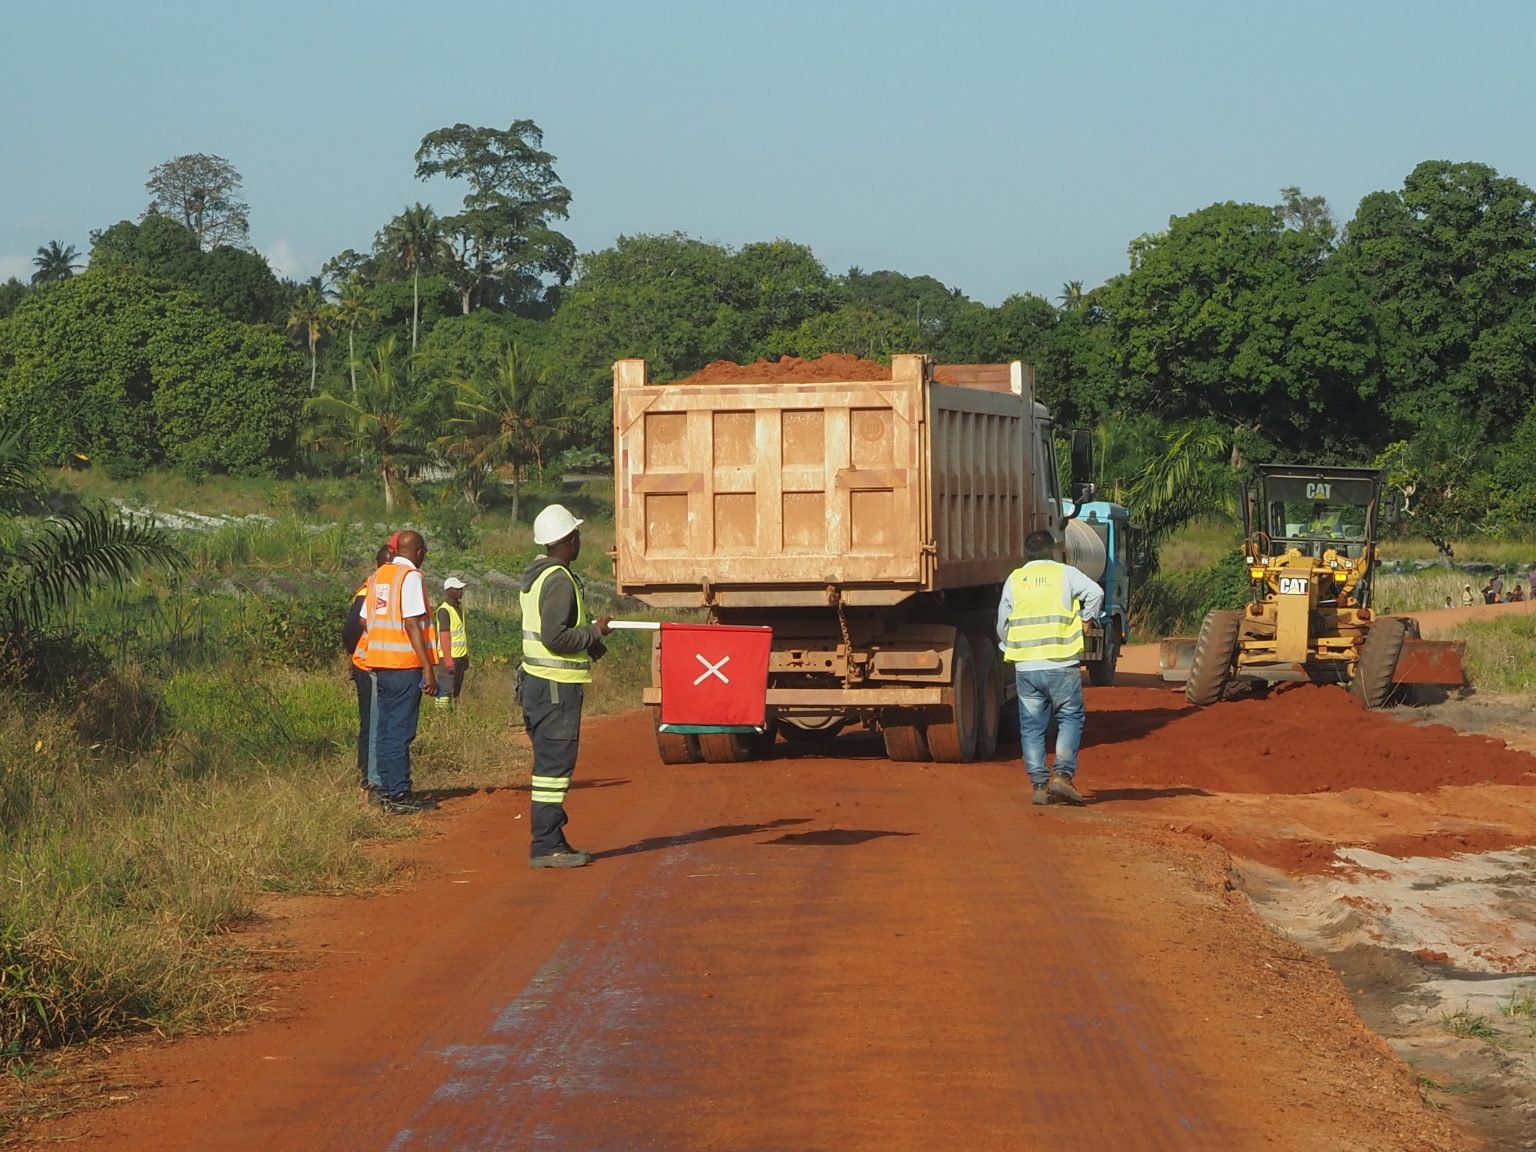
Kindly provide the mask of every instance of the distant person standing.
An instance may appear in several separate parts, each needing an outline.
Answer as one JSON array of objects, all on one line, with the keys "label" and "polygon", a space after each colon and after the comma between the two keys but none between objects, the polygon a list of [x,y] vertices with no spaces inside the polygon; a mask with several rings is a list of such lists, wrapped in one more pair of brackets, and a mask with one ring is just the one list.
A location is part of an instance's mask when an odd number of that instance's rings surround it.
[{"label": "distant person standing", "polygon": [[[1032,786],[1032,803],[1043,806],[1055,800],[1076,804],[1085,803],[1074,782],[1085,717],[1080,665],[1083,648],[1083,620],[1099,618],[1104,600],[1102,589],[1078,569],[1052,559],[1056,541],[1049,531],[1035,531],[1025,538],[1026,563],[1011,574],[1000,598],[996,626],[1005,660],[1015,668],[1023,758]],[[1053,716],[1058,729],[1054,770],[1047,769],[1045,735]]]},{"label": "distant person standing", "polygon": [[462,603],[465,582],[459,577],[451,575],[443,582],[444,602],[438,606],[436,623],[439,660],[443,673],[436,700],[438,708],[446,708],[452,705],[460,695],[469,663],[469,647]]},{"label": "distant person standing", "polygon": [[431,614],[419,568],[429,551],[423,538],[414,531],[403,531],[392,536],[394,556],[371,577],[367,611],[367,666],[373,675],[374,693],[372,706],[370,751],[380,806],[390,813],[415,813],[437,807],[436,802],[412,792],[410,746],[417,733],[422,695],[436,695],[437,684]]},{"label": "distant person standing", "polygon": [[[342,642],[351,664],[350,672],[356,692],[359,725],[356,746],[360,787],[366,792],[376,792],[377,780],[370,772],[370,730],[373,692],[373,679],[366,665],[367,650],[366,612],[369,584],[366,580],[355,592],[343,627]],[[376,570],[389,562],[393,555],[388,543],[376,550]]]},{"label": "distant person standing", "polygon": [[1461,596],[1461,602],[1463,607],[1473,606],[1475,602],[1471,584],[1465,584]]},{"label": "distant person standing", "polygon": [[581,582],[570,568],[580,553],[582,521],[558,503],[541,510],[533,525],[534,541],[546,551],[523,572],[520,589],[523,649],[517,689],[532,747],[530,868],[569,868],[587,865],[590,855],[571,846],[563,833],[568,820],[564,803],[577,761],[585,686],[592,681],[592,663],[606,652],[602,637],[611,631],[608,617],[589,622]]}]

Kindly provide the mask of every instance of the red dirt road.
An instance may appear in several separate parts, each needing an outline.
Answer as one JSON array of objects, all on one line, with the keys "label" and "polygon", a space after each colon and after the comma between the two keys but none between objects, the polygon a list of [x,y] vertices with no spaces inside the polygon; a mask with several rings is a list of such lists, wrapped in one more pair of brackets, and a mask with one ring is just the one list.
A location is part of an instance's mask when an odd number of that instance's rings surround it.
[{"label": "red dirt road", "polygon": [[[1217,724],[1162,688],[1092,690],[1084,777],[1100,794],[1088,809],[1031,808],[1018,764],[888,765],[858,735],[835,742],[836,757],[666,769],[655,759],[645,714],[589,723],[572,806],[572,839],[599,855],[594,866],[568,874],[526,869],[526,793],[506,791],[456,801],[425,821],[437,834],[404,850],[422,863],[419,883],[389,897],[282,901],[259,934],[307,961],[278,977],[270,1015],[235,1035],[129,1048],[111,1058],[109,1074],[126,1103],[48,1123],[37,1136],[116,1150],[735,1149],[1107,1149],[1450,1149],[1464,1146],[1444,1116],[1424,1109],[1410,1073],[1359,1021],[1331,969],[1262,925],[1229,880],[1223,809],[1189,807],[1252,800],[1259,775],[1192,752],[1244,715],[1238,704]],[[1360,711],[1343,695],[1355,738],[1383,746],[1416,730]],[[1312,739],[1324,747],[1341,721],[1325,710]],[[1192,811],[1218,831],[1187,835]]]}]

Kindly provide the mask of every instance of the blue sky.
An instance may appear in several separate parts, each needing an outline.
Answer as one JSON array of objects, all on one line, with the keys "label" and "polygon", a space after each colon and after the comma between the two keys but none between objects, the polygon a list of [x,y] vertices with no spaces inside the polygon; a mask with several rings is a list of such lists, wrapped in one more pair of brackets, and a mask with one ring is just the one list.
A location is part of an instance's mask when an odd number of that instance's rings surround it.
[{"label": "blue sky", "polygon": [[293,3],[0,3],[0,42],[5,43],[4,173],[0,175],[0,278],[30,275],[36,247],[56,239],[88,251],[90,231],[142,212],[149,169],[180,153],[221,154],[243,172],[253,241],[280,272],[302,279],[343,248],[367,249],[377,228],[413,200],[454,212],[463,189],[415,181],[412,155],[425,132],[458,122],[503,127],[520,118],[536,120],[574,202],[565,230],[583,252],[608,246],[621,234],[678,231],[731,246],[781,237],[809,245],[834,274],[855,266],[931,275],[990,305],[1018,291],[1055,297],[1068,279],[1094,286],[1126,268],[1127,243],[1176,216],[1224,199],[1275,204],[1285,184],[1325,196],[1342,222],[1367,192],[1396,188],[1422,159],[1474,160],[1536,185],[1536,135],[1529,126],[1529,53],[1536,40],[1536,4],[1499,0],[1466,6],[1416,0],[1081,2],[859,0],[707,2]]}]

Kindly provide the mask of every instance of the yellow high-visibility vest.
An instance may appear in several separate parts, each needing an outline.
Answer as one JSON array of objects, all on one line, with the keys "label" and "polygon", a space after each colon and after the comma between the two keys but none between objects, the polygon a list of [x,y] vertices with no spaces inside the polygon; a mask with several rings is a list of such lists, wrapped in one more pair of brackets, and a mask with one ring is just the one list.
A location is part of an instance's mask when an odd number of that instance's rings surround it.
[{"label": "yellow high-visibility vest", "polygon": [[539,602],[543,583],[556,571],[563,571],[572,582],[576,599],[576,627],[582,627],[588,624],[580,582],[562,565],[549,565],[536,579],[530,589],[519,596],[523,623],[523,659],[521,667],[526,674],[561,683],[588,683],[592,680],[590,655],[585,651],[568,654],[551,652],[543,643]]},{"label": "yellow high-visibility vest", "polygon": [[1071,610],[1063,607],[1066,573],[1064,564],[1035,562],[1014,571],[1009,579],[1013,608],[1006,624],[1006,634],[1003,643],[1005,661],[1051,661],[1067,664],[1079,661],[1084,647],[1079,601],[1074,597]]},{"label": "yellow high-visibility vest", "polygon": [[439,605],[439,610],[447,612],[451,631],[451,648],[450,655],[456,659],[469,655],[469,650],[463,617],[450,602],[445,602]]}]

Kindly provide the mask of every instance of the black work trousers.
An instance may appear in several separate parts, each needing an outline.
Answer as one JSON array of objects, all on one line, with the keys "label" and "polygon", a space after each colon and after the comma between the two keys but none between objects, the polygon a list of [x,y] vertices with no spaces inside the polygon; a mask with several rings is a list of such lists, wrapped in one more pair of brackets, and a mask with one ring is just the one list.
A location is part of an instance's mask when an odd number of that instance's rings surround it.
[{"label": "black work trousers", "polygon": [[541,856],[570,848],[563,831],[568,819],[564,803],[577,760],[585,685],[551,681],[537,676],[523,674],[520,678],[520,700],[533,749],[531,801],[531,856]]}]

